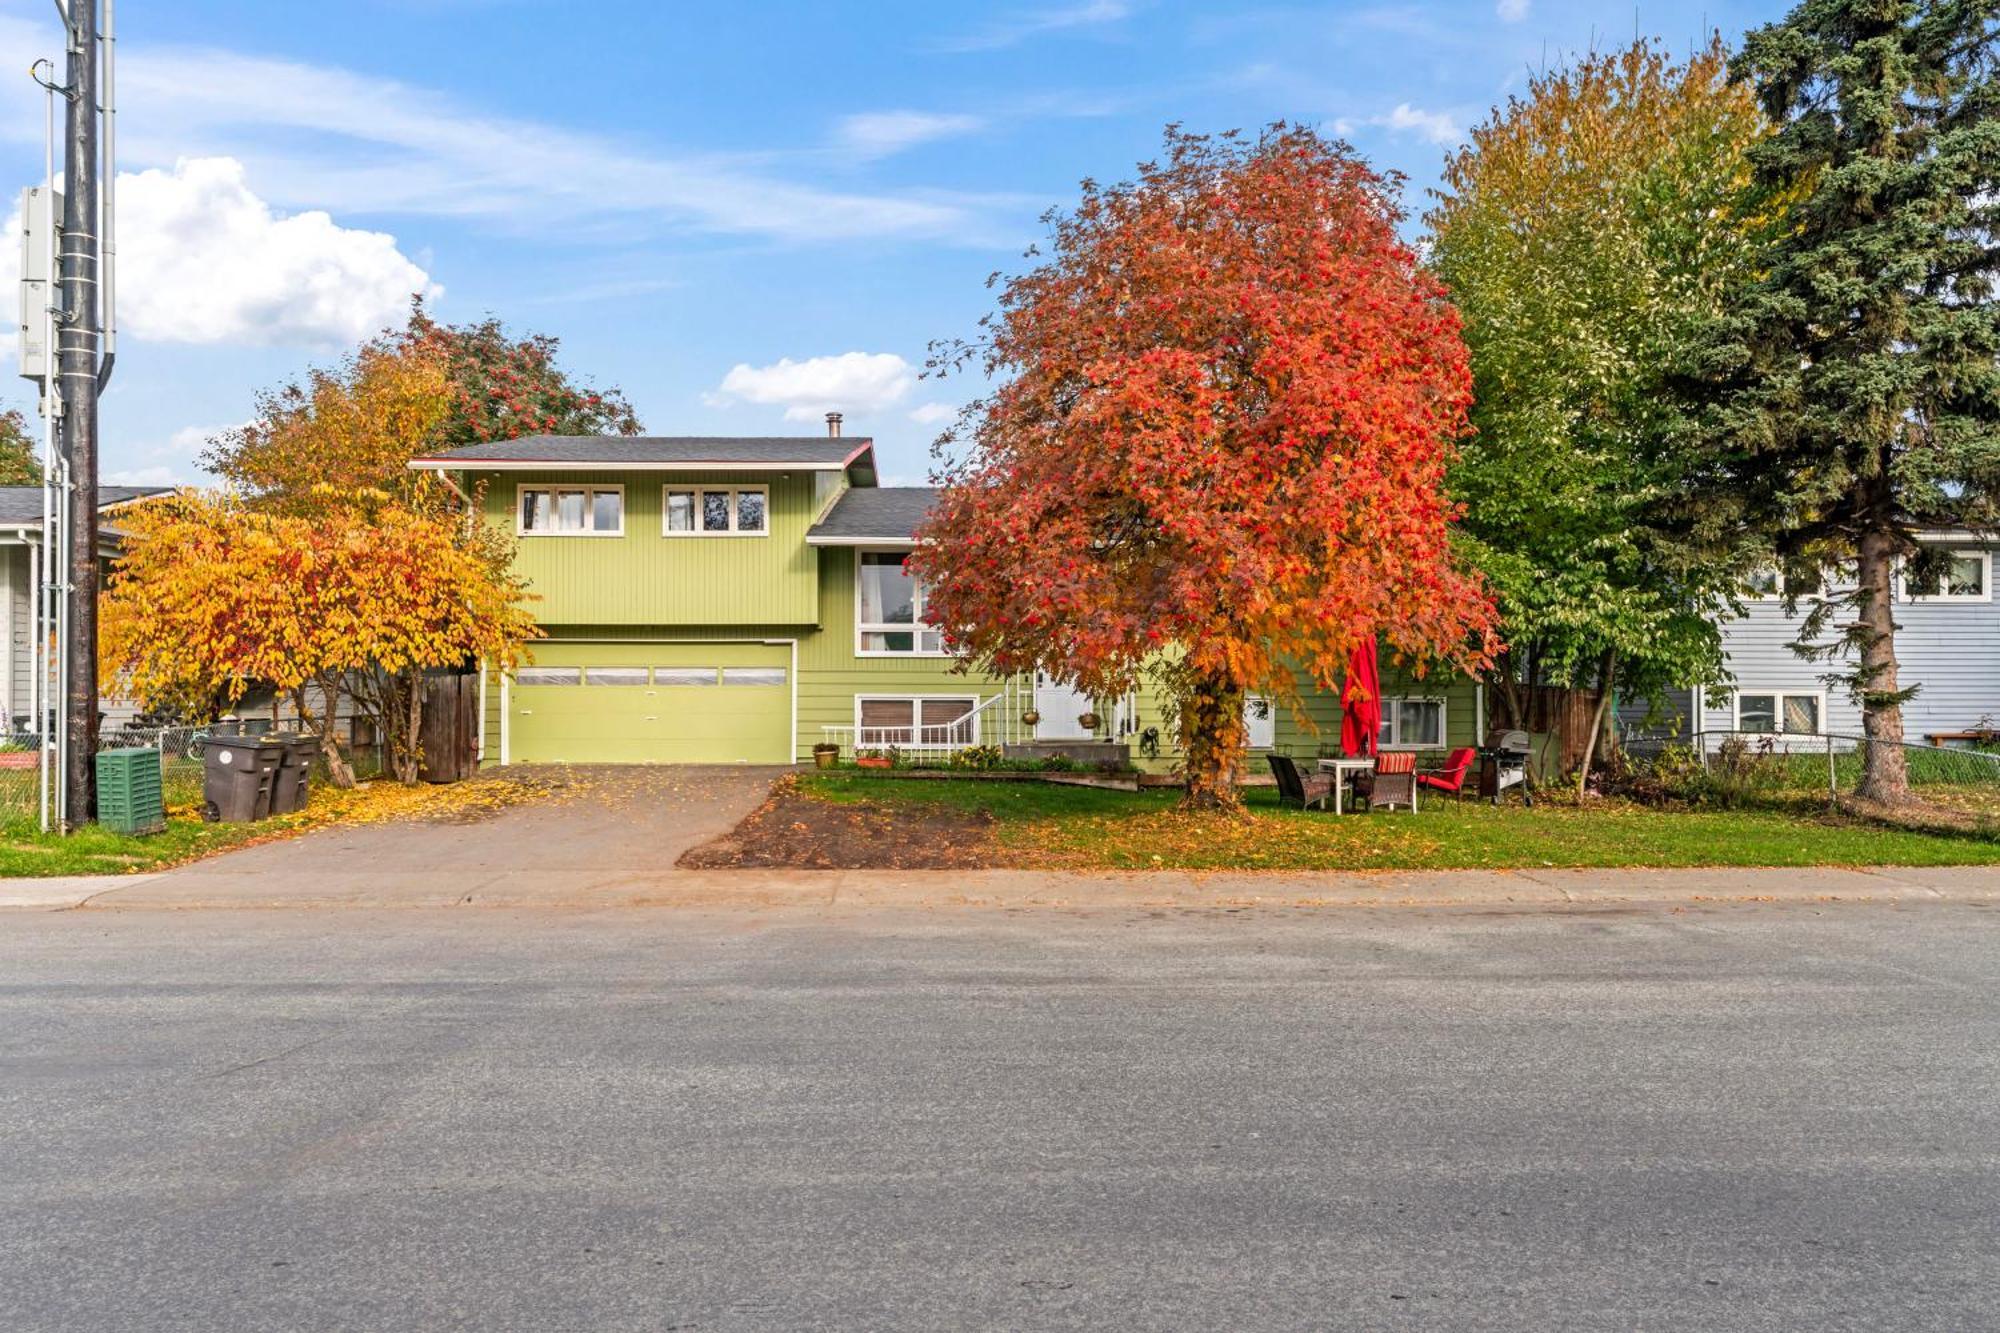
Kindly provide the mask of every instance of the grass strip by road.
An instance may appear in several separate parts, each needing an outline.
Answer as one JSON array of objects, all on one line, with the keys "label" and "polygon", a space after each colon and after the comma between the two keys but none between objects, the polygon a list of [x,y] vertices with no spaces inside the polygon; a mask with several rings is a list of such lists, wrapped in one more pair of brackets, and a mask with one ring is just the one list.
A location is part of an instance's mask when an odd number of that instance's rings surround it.
[{"label": "grass strip by road", "polygon": [[474,818],[527,797],[534,789],[517,783],[488,779],[455,784],[407,786],[389,779],[377,779],[346,790],[316,783],[307,810],[250,823],[206,823],[192,807],[171,807],[165,831],[143,836],[123,834],[92,824],[67,836],[41,832],[33,819],[16,818],[0,826],[0,878],[143,873],[168,868],[228,850],[289,837],[318,828],[414,818]]},{"label": "grass strip by road", "polygon": [[1282,809],[1272,788],[1250,788],[1244,818],[1177,812],[1175,791],[1120,792],[1034,783],[962,783],[808,773],[799,780],[799,795],[834,806],[868,806],[889,814],[882,827],[894,828],[896,812],[950,809],[979,816],[979,835],[988,841],[988,864],[1102,869],[1315,870],[1583,867],[1930,866],[2000,864],[2000,841],[1898,829],[1812,809],[1672,810],[1614,801],[1523,806],[1436,800],[1414,815],[1404,811],[1343,815]]}]

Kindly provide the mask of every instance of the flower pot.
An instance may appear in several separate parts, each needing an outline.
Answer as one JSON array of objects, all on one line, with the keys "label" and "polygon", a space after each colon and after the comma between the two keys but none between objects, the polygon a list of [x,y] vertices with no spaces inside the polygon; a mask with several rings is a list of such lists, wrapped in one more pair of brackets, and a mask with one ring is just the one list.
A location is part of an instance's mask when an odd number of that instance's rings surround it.
[{"label": "flower pot", "polygon": [[1088,712],[1077,717],[1078,724],[1087,730],[1094,732],[1098,729],[1101,719],[1095,712]]},{"label": "flower pot", "polygon": [[1029,709],[1021,715],[1022,724],[1032,727],[1038,725],[1041,720],[1041,715],[1037,710]]},{"label": "flower pot", "polygon": [[829,769],[833,767],[838,757],[838,748],[833,746],[815,747],[813,756],[816,767],[823,769]]},{"label": "flower pot", "polygon": [[886,757],[871,756],[859,758],[855,761],[859,767],[873,769],[888,769],[892,767],[892,761]]}]

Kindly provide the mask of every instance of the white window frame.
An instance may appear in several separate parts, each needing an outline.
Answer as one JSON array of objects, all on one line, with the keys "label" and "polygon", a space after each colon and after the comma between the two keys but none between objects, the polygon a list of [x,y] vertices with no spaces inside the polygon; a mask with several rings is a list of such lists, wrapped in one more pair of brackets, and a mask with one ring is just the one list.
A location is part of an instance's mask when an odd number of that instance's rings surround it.
[{"label": "white window frame", "polygon": [[962,744],[966,746],[978,746],[982,720],[978,711],[980,698],[977,694],[925,693],[859,693],[854,697],[853,718],[855,745],[857,749],[884,749],[894,747],[895,743],[876,743],[863,740],[862,712],[864,702],[912,702],[912,730],[916,737],[906,748],[944,749],[957,747],[957,742],[947,745],[926,745],[922,740],[922,704],[927,701],[964,702],[970,704],[971,734]]},{"label": "white window frame", "polygon": [[[1827,692],[1823,689],[1804,689],[1750,686],[1738,688],[1731,697],[1731,731],[1752,735],[1791,736],[1826,734],[1827,728]],[[1771,732],[1745,733],[1742,723],[1742,697],[1747,694],[1766,695],[1774,698],[1774,721],[1777,727]],[[1813,733],[1793,733],[1783,729],[1785,701],[1794,697],[1804,697],[1816,700],[1817,731]]]},{"label": "white window frame", "polygon": [[1989,549],[1955,546],[1937,546],[1932,548],[1953,557],[1971,557],[1977,559],[1982,567],[1981,592],[1977,594],[1955,594],[1942,586],[1939,592],[1926,595],[1915,594],[1908,591],[1903,561],[1898,563],[1896,591],[1898,600],[1916,604],[1945,602],[1960,603],[1985,603],[1993,601],[1993,553]]},{"label": "white window frame", "polygon": [[[625,485],[621,484],[576,484],[539,482],[516,484],[514,504],[515,536],[526,538],[615,538],[624,536],[626,509]],[[616,493],[619,497],[619,525],[616,530],[579,529],[575,530],[555,529],[534,530],[526,527],[523,520],[522,497],[528,491],[545,491],[552,495],[564,491],[582,491],[585,495],[586,514],[594,514],[595,496],[602,493]],[[553,498],[550,509],[553,514]]]},{"label": "white window frame", "polygon": [[[884,548],[856,548],[853,560],[854,651],[857,657],[880,658],[947,658],[952,655],[944,643],[942,632],[924,622],[923,615],[928,596],[921,580],[916,581],[912,623],[907,624],[886,622],[862,622],[860,615],[862,604],[862,573],[865,555],[909,555],[908,549]],[[911,633],[914,644],[920,644],[925,632],[938,632],[940,647],[933,651],[914,646],[910,650],[865,649],[862,645],[866,633]]]},{"label": "white window frame", "polygon": [[[1277,711],[1275,702],[1265,696],[1246,694],[1244,698],[1244,713],[1246,748],[1254,750],[1276,749],[1276,738]],[[1251,729],[1256,721],[1268,723],[1271,730],[1271,740],[1267,743],[1259,743],[1251,737]],[[1265,711],[1264,717],[1253,720],[1253,711],[1261,705]]]},{"label": "white window frame", "polygon": [[[1443,696],[1419,695],[1384,696],[1381,700],[1384,736],[1393,736],[1393,739],[1378,739],[1378,749],[1397,751],[1424,751],[1448,748],[1449,734],[1448,699]],[[1398,706],[1404,702],[1434,704],[1438,707],[1439,727],[1439,738],[1436,744],[1405,742],[1400,735],[1400,718]]]},{"label": "white window frame", "polygon": [[[660,519],[662,536],[675,539],[696,538],[763,538],[770,536],[772,521],[769,487],[765,485],[714,485],[679,483],[663,483],[661,489],[661,508]],[[695,528],[688,531],[675,531],[668,528],[668,496],[676,491],[695,495]],[[712,493],[728,494],[730,528],[725,531],[704,529],[701,525],[703,515],[701,496]],[[762,496],[764,504],[764,528],[757,530],[742,530],[737,527],[740,517],[738,495],[752,492]]]}]

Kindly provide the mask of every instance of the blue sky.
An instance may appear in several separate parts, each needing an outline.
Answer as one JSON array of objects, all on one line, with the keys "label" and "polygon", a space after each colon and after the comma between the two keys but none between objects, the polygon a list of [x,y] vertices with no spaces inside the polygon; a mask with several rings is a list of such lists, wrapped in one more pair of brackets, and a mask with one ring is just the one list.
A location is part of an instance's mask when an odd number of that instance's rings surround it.
[{"label": "blue sky", "polygon": [[[254,390],[333,357],[424,289],[449,321],[488,314],[562,338],[566,365],[626,392],[656,434],[813,432],[829,406],[847,412],[850,433],[872,433],[891,478],[921,481],[936,418],[978,386],[915,379],[930,340],[968,334],[991,303],[987,274],[1018,267],[1044,209],[1071,201],[1079,178],[1120,179],[1155,149],[1167,121],[1205,132],[1292,118],[1342,133],[1379,166],[1407,174],[1413,212],[1460,132],[1561,53],[1630,40],[1636,26],[1684,51],[1710,24],[1731,39],[1783,7],[1707,0],[1621,9],[1551,0],[1265,6],[1065,0],[984,6],[927,3],[571,4],[509,0],[127,0],[120,5],[122,322],[121,359],[105,409],[107,478],[199,480],[193,459],[205,435],[247,418]],[[60,47],[48,0],[0,0],[0,149],[9,195],[41,172],[42,95],[17,71]],[[31,387],[11,376],[0,403],[29,408]],[[11,292],[12,237],[0,262]]]}]

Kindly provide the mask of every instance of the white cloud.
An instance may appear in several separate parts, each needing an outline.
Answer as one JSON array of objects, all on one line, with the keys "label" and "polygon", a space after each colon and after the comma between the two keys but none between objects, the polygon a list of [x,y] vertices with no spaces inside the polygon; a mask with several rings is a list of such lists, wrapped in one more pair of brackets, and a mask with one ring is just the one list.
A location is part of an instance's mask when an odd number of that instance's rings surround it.
[{"label": "white cloud", "polygon": [[955,419],[958,415],[959,409],[949,405],[937,403],[926,403],[909,412],[908,416],[911,421],[919,425],[930,426],[939,425]]},{"label": "white cloud", "polygon": [[188,426],[177,429],[164,441],[116,450],[127,465],[106,471],[102,479],[109,484],[142,486],[200,484],[205,478],[196,460],[211,440],[239,427],[218,424],[214,426]]},{"label": "white cloud", "polygon": [[1496,12],[1501,21],[1511,23],[1519,22],[1527,18],[1530,8],[1530,0],[1498,0]]},{"label": "white cloud", "polygon": [[1129,0],[1083,0],[1083,2],[1062,7],[1019,12],[997,20],[980,29],[939,44],[942,50],[964,52],[1002,49],[1048,33],[1110,24],[1128,17],[1134,10]]},{"label": "white cloud", "polygon": [[837,137],[851,155],[866,159],[885,157],[928,142],[971,133],[983,127],[984,119],[973,115],[896,110],[855,114],[844,118],[838,126]]},{"label": "white cloud", "polygon": [[[216,48],[148,45],[130,38],[119,43],[120,153],[128,163],[165,164],[185,155],[230,156],[244,163],[263,196],[286,208],[324,208],[335,214],[406,213],[478,219],[519,230],[559,229],[572,242],[583,224],[615,224],[649,234],[666,225],[813,242],[889,236],[927,236],[985,244],[1001,239],[985,219],[1018,206],[1010,199],[915,189],[849,192],[778,178],[765,155],[665,151],[635,139],[572,131],[543,121],[495,115],[431,88],[323,65],[241,54]],[[41,146],[41,93],[24,79],[0,79],[0,140]],[[60,54],[63,42],[57,26],[0,16],[0,50]]]},{"label": "white cloud", "polygon": [[356,341],[398,321],[412,294],[439,295],[442,289],[398,249],[393,235],[341,227],[322,210],[280,216],[247,186],[243,164],[230,158],[181,159],[172,169],[119,175],[119,319],[133,337],[175,342],[333,345]]},{"label": "white cloud", "polygon": [[915,368],[897,354],[854,352],[795,361],[787,358],[759,368],[741,362],[729,371],[715,392],[704,397],[712,406],[738,402],[783,406],[785,420],[811,421],[828,411],[882,412],[905,398],[916,381]]},{"label": "white cloud", "polygon": [[1426,111],[1406,103],[1400,103],[1387,115],[1372,117],[1368,123],[1401,132],[1415,132],[1433,143],[1448,147],[1456,146],[1463,141],[1464,135],[1455,118],[1447,113]]}]

